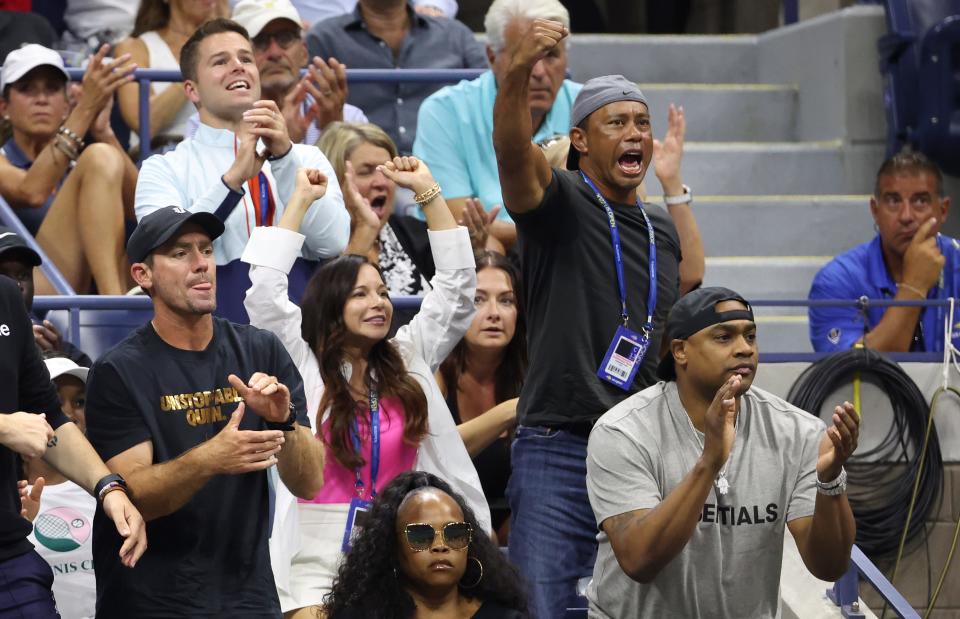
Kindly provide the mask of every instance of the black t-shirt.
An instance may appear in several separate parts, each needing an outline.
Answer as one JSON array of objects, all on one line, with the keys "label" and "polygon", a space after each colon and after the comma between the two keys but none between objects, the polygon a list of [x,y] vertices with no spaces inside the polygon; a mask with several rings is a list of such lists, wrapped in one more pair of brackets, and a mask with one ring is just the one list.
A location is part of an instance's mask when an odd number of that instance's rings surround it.
[{"label": "black t-shirt", "polygon": [[[213,477],[181,510],[147,523],[149,548],[133,570],[122,566],[117,558],[121,540],[112,523],[99,509],[94,520],[93,551],[97,578],[97,617],[279,617],[280,611],[268,553],[268,481],[266,471]],[[91,442],[105,461],[143,442],[152,442],[155,464],[169,461],[214,436],[224,427],[241,399],[226,379],[231,372],[246,380],[258,370],[273,375],[290,389],[300,425],[309,426],[301,376],[274,334],[214,317],[214,337],[205,351],[175,349],[162,340],[149,322],[101,357],[91,370],[87,388],[87,433]],[[240,430],[265,430],[263,419],[248,408],[241,423]]]},{"label": "black t-shirt", "polygon": [[[0,414],[9,414],[21,411],[45,415],[50,426],[55,429],[68,421],[61,409],[56,389],[53,385],[34,339],[32,327],[17,284],[7,276],[0,276],[0,386]],[[15,557],[28,551],[33,547],[26,538],[32,529],[30,523],[20,515],[21,506],[16,481],[21,478],[18,454],[0,444],[0,561]]]},{"label": "black t-shirt", "polygon": [[[553,426],[594,420],[631,394],[655,383],[660,344],[666,317],[679,294],[680,240],[672,219],[666,211],[656,205],[645,205],[656,234],[658,298],[650,347],[629,391],[623,390],[595,376],[621,322],[619,295],[612,243],[606,213],[578,172],[555,170],[540,206],[531,212],[513,215],[518,231],[527,318],[529,368],[521,394],[518,412],[520,424]],[[636,205],[611,202],[621,238],[630,328],[639,332],[645,320],[649,280],[649,240],[643,216]]]}]

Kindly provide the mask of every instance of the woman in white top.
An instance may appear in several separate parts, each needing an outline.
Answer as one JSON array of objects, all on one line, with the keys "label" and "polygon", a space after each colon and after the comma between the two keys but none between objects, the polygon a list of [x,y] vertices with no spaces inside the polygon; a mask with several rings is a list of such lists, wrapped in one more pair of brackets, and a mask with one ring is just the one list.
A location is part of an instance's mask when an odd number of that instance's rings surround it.
[{"label": "woman in white top", "polygon": [[[271,550],[282,609],[291,617],[313,617],[334,579],[344,544],[350,540],[349,516],[373,498],[395,475],[408,470],[425,470],[441,476],[466,498],[486,531],[490,531],[490,514],[477,474],[432,373],[467,331],[472,319],[476,274],[468,230],[458,227],[426,165],[411,157],[397,157],[379,167],[395,183],[415,191],[424,208],[437,271],[418,314],[390,340],[386,339],[394,310],[378,267],[365,256],[344,255],[322,266],[308,285],[300,308],[288,300],[286,274],[305,237],[296,232],[311,202],[323,195],[327,180],[317,171],[300,170],[296,189],[277,228],[258,227],[253,232],[242,259],[252,265],[245,305],[252,324],[278,334],[302,374],[311,422],[327,448],[323,491],[311,502],[300,502],[297,510],[289,510],[293,498],[279,486],[276,519],[284,528],[274,527]],[[292,541],[283,533],[295,531]]]},{"label": "woman in white top", "polygon": [[[215,17],[225,16],[226,8],[222,0],[142,0],[131,37],[116,45],[116,54],[129,53],[139,68],[179,70],[180,50],[186,41],[201,24]],[[196,109],[187,99],[181,82],[153,82],[151,86],[150,107],[150,130],[152,150],[159,151],[182,140],[186,133],[187,122]],[[121,88],[118,93],[119,108],[125,122],[131,130],[131,146],[138,144],[137,134],[139,130],[139,84],[134,82]]]}]

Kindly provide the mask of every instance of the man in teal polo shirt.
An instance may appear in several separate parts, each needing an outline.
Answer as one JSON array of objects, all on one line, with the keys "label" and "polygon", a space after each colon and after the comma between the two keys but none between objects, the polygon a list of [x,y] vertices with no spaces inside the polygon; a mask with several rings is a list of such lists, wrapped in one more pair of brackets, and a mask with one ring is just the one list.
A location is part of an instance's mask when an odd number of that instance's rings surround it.
[{"label": "man in teal polo shirt", "polygon": [[[513,48],[535,18],[557,20],[569,29],[569,13],[558,0],[495,0],[486,14],[485,26],[488,42],[486,53],[492,69],[474,80],[443,88],[426,99],[419,109],[417,134],[413,147],[414,154],[427,162],[456,216],[461,217],[467,197],[477,197],[487,211],[503,203],[495,154],[492,141],[494,100],[497,92],[497,82],[508,68],[510,54],[505,52]],[[566,79],[567,52],[565,44],[557,47],[536,65],[531,73],[529,100],[536,142],[558,135],[566,136],[570,129],[571,107],[582,85]],[[504,243],[511,246],[517,235],[506,208],[501,208],[491,232]]]},{"label": "man in teal polo shirt", "polygon": [[[920,153],[901,153],[886,161],[880,168],[870,205],[877,232],[873,239],[839,255],[821,269],[814,279],[809,295],[810,299],[883,299],[912,300],[957,298],[960,291],[960,242],[938,232],[949,212],[950,198],[943,195],[942,176],[936,165]],[[826,352],[846,350],[862,340],[868,348],[889,352],[942,352],[944,348],[944,322],[948,308],[941,307],[899,306],[884,307],[869,306],[864,314],[851,304],[845,307],[810,307],[809,312],[810,337],[815,350]],[[960,315],[959,311],[952,319],[950,339],[960,347]]]}]

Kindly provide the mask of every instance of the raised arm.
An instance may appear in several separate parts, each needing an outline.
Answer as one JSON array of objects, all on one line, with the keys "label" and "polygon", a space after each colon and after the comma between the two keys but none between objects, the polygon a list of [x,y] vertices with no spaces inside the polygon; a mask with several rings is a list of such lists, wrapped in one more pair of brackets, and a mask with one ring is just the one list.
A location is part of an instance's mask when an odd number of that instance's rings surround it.
[{"label": "raised arm", "polygon": [[[654,140],[654,169],[663,189],[664,197],[678,197],[684,194],[681,172],[681,163],[685,130],[685,117],[683,108],[670,104],[668,114],[668,129],[663,141]],[[682,258],[679,268],[680,282],[680,293],[685,294],[701,284],[705,270],[704,248],[691,202],[666,206],[676,227],[680,241]]]},{"label": "raised arm", "polygon": [[[844,488],[843,492],[828,495],[818,491],[813,516],[789,521],[787,525],[795,539],[804,564],[813,575],[822,580],[834,581],[845,573],[849,565],[850,555],[856,532],[856,523]],[[851,404],[847,402],[834,408],[833,426],[828,428],[820,444],[816,467],[816,474],[819,481],[826,486],[839,482],[842,466],[855,450],[858,444],[859,416]]]},{"label": "raised arm", "polygon": [[667,564],[681,552],[693,536],[702,511],[703,505],[713,486],[715,478],[730,454],[736,434],[735,428],[736,406],[734,395],[740,387],[740,378],[736,376],[728,380],[718,391],[706,414],[706,428],[703,454],[683,480],[655,508],[630,511],[603,520],[601,527],[608,537],[619,564],[627,575],[638,582],[647,583],[653,580]]},{"label": "raised arm", "polygon": [[535,65],[539,62],[568,35],[567,29],[559,22],[541,19],[536,19],[511,53],[511,61],[502,83],[499,84],[494,106],[494,122],[493,141],[496,154],[504,204],[509,211],[516,213],[528,212],[537,208],[542,201],[544,193],[552,178],[551,168],[540,148],[532,143],[533,127],[528,100],[530,76]]}]

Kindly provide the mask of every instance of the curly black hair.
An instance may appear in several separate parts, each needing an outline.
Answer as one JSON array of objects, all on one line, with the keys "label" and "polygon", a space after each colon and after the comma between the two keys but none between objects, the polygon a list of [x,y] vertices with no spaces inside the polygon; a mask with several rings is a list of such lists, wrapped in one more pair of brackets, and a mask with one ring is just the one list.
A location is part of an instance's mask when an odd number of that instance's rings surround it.
[{"label": "curly black hair", "polygon": [[[436,476],[422,471],[410,471],[399,474],[382,491],[374,501],[363,528],[340,567],[331,591],[324,599],[327,616],[333,619],[343,616],[360,616],[371,619],[408,619],[414,615],[415,607],[413,599],[399,580],[399,551],[396,525],[399,507],[409,492],[422,488],[434,488],[448,494],[462,509],[465,521],[476,531],[468,548],[468,556],[479,560],[483,566],[482,577],[477,585],[469,588],[459,587],[463,595],[484,601],[492,601],[504,607],[526,614],[527,608],[526,596],[519,574],[480,527],[474,514],[462,497],[444,481]],[[463,580],[471,584],[479,575],[475,561],[470,561]]]}]

